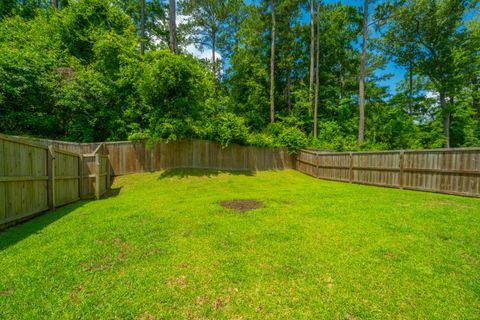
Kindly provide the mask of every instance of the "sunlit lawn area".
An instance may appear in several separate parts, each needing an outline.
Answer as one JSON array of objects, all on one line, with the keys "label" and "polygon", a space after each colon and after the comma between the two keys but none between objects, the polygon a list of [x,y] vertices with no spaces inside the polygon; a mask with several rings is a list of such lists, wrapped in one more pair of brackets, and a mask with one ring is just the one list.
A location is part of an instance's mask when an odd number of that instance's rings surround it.
[{"label": "sunlit lawn area", "polygon": [[[476,199],[317,180],[296,171],[246,173],[233,173],[197,170],[174,170],[118,177],[115,181],[111,196],[101,201],[85,201],[67,206],[0,233],[0,319],[256,319],[431,319],[480,319],[480,200]],[[263,208],[241,213],[221,207],[218,201],[246,199],[263,201]]]}]

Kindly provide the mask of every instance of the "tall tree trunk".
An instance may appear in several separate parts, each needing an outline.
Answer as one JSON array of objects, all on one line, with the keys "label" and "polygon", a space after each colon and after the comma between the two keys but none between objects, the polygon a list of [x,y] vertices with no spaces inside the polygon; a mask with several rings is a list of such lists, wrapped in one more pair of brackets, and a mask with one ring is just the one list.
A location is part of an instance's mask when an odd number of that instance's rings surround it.
[{"label": "tall tree trunk", "polygon": [[[287,104],[287,108],[290,113],[291,109],[291,68],[290,61],[288,61],[288,63],[286,67],[286,81],[285,96]],[[288,20],[287,33],[287,54],[290,54],[291,50],[291,45],[290,47],[291,41],[291,16]]]},{"label": "tall tree trunk", "polygon": [[169,0],[169,45],[171,52],[176,53],[177,53],[177,49],[176,28],[176,5],[175,0]]},{"label": "tall tree trunk", "polygon": [[313,103],[313,93],[314,73],[314,53],[315,47],[314,49],[315,44],[314,19],[315,19],[314,12],[314,0],[310,0],[310,66],[309,97],[309,101],[308,110],[309,116],[311,116]]},{"label": "tall tree trunk", "polygon": [[366,58],[367,44],[368,22],[368,0],[364,0],[364,15],[363,24],[362,47],[362,51],[360,67],[359,82],[359,114],[358,143],[361,144],[364,142],[365,120],[365,74]]},{"label": "tall tree trunk", "polygon": [[217,75],[216,68],[216,32],[215,30],[211,30],[211,37],[212,55],[212,70],[214,77],[215,80]]},{"label": "tall tree trunk", "polygon": [[288,67],[286,71],[286,83],[285,96],[287,103],[287,108],[290,113],[291,109],[291,69]]},{"label": "tall tree trunk", "polygon": [[444,131],[445,141],[444,147],[446,148],[450,148],[450,134],[449,130],[450,124],[450,111],[449,113],[446,97],[445,91],[442,89],[440,92],[440,103],[444,119],[443,127]]},{"label": "tall tree trunk", "polygon": [[238,17],[238,15],[235,15],[234,18],[235,31],[234,40],[234,48],[235,52],[238,52],[239,42],[239,32],[240,26],[239,28],[240,23]]},{"label": "tall tree trunk", "polygon": [[271,34],[271,47],[270,70],[270,120],[273,124],[275,120],[275,103],[274,99],[275,81],[275,74],[274,76],[275,70],[275,30],[276,26],[275,7],[274,0],[270,0],[271,12],[272,25]]},{"label": "tall tree trunk", "polygon": [[412,116],[413,112],[413,65],[411,61],[409,64],[409,112]]},{"label": "tall tree trunk", "polygon": [[56,0],[52,0],[51,3],[52,8],[53,8],[57,9],[58,7],[58,1]]},{"label": "tall tree trunk", "polygon": [[340,62],[339,67],[339,100],[342,100],[344,96],[344,91],[345,83],[343,72],[343,66]]},{"label": "tall tree trunk", "polygon": [[318,116],[318,106],[319,84],[319,75],[320,53],[320,4],[318,4],[317,7],[317,24],[316,33],[317,31],[316,40],[316,56],[315,79],[315,85],[314,118],[314,126],[313,130],[314,134],[314,138],[317,138]]},{"label": "tall tree trunk", "polygon": [[475,81],[473,87],[473,92],[472,96],[473,96],[472,102],[473,110],[474,110],[473,119],[480,119],[480,79],[478,76]]},{"label": "tall tree trunk", "polygon": [[140,0],[140,48],[141,54],[144,54],[145,50],[145,0]]}]

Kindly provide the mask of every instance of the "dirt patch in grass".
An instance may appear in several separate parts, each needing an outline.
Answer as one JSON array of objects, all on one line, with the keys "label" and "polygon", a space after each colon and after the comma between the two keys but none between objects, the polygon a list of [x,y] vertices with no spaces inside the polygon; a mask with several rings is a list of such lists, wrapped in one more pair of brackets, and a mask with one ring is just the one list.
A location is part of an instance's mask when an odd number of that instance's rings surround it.
[{"label": "dirt patch in grass", "polygon": [[80,294],[84,289],[84,285],[82,284],[73,289],[70,293],[70,298],[74,304],[79,304],[79,299],[78,299]]},{"label": "dirt patch in grass", "polygon": [[258,209],[263,207],[263,203],[259,201],[253,200],[233,200],[229,201],[222,201],[218,203],[223,207],[242,213],[252,210]]},{"label": "dirt patch in grass", "polygon": [[10,288],[5,290],[0,290],[0,297],[4,297],[12,295],[15,291],[15,289],[14,288]]}]

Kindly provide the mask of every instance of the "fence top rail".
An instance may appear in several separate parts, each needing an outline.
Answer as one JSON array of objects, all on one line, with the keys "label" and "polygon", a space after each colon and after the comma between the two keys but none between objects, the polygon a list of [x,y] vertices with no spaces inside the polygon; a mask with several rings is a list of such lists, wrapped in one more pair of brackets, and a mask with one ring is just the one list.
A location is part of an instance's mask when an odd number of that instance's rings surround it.
[{"label": "fence top rail", "polygon": [[423,153],[441,152],[445,153],[464,152],[480,152],[480,148],[453,148],[445,149],[447,148],[443,148],[441,149],[426,149],[410,150],[406,150],[403,152],[408,153],[418,153],[425,152]]},{"label": "fence top rail", "polygon": [[56,153],[60,153],[73,156],[77,157],[81,156],[79,154],[69,151],[57,148],[53,148],[53,151]]},{"label": "fence top rail", "polygon": [[327,154],[331,153],[340,154],[344,153],[349,154],[349,152],[336,152],[332,150],[324,150],[306,149],[302,149],[301,152],[317,155],[318,154]]},{"label": "fence top rail", "polygon": [[[179,142],[189,142],[194,143],[192,142],[214,143],[219,144],[219,142],[214,141],[210,140],[198,139],[184,139],[182,140],[178,140],[170,142],[164,141],[157,141],[153,143],[155,144],[153,145],[162,143],[165,144]],[[147,140],[133,140],[131,141],[110,141],[102,142],[105,146],[112,145],[130,144],[141,143],[147,143]],[[248,145],[244,145],[232,144],[228,146],[237,147],[251,148],[266,149],[275,151],[280,150],[285,150],[288,148],[280,147],[263,147]]]},{"label": "fence top rail", "polygon": [[388,154],[399,154],[403,151],[399,150],[385,150],[381,151],[374,151],[356,152],[352,152],[353,155],[371,155]]},{"label": "fence top rail", "polygon": [[76,142],[59,140],[40,138],[35,137],[17,136],[9,136],[15,138],[24,139],[44,144],[55,143],[67,145],[76,146],[87,146],[89,145],[101,143],[102,142]]},{"label": "fence top rail", "polygon": [[350,154],[357,155],[380,154],[384,154],[405,153],[444,153],[467,152],[480,152],[480,148],[443,148],[439,149],[427,149],[405,150],[394,150],[372,151],[348,152],[332,152],[316,151],[305,149],[300,150],[300,152],[316,155],[322,156],[335,155],[346,155]]},{"label": "fence top rail", "polygon": [[49,148],[43,145],[28,141],[27,139],[19,138],[11,136],[7,136],[2,134],[0,134],[0,139],[6,141],[12,142],[29,146],[46,150]]}]

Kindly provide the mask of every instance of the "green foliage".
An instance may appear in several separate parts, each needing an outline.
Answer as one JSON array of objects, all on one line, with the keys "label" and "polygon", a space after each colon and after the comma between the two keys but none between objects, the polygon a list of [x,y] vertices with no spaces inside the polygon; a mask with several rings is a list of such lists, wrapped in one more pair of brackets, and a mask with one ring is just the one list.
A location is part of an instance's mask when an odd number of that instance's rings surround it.
[{"label": "green foliage", "polygon": [[[373,22],[381,38],[370,32],[366,71],[366,142],[360,146],[355,142],[358,130],[358,82],[359,56],[357,42],[362,20],[361,10],[353,6],[339,4],[320,4],[318,13],[320,34],[318,101],[318,138],[313,140],[313,120],[309,82],[310,70],[310,26],[303,18],[304,3],[298,0],[276,1],[276,47],[274,76],[275,124],[270,124],[270,95],[271,1],[254,2],[185,0],[180,2],[179,11],[191,17],[177,28],[180,55],[162,49],[168,48],[168,4],[146,0],[146,54],[139,53],[140,2],[133,0],[61,0],[55,9],[48,0],[13,0],[0,3],[0,132],[78,141],[91,141],[128,139],[169,140],[197,138],[217,140],[224,146],[234,143],[261,146],[284,146],[295,152],[304,147],[340,150],[439,148],[446,142],[443,119],[450,115],[450,141],[452,146],[478,146],[480,139],[480,59],[477,51],[480,46],[479,20],[471,17],[478,5],[478,1],[384,1],[373,5]],[[397,84],[397,92],[390,96],[382,83],[390,76],[376,72],[387,66],[387,59],[408,70],[405,78]],[[212,72],[212,63],[185,53],[188,45],[203,49],[215,46],[218,59]],[[440,102],[437,92],[443,92]]]},{"label": "green foliage", "polygon": [[150,52],[146,54],[142,69],[141,76],[138,80],[138,87],[140,98],[153,117],[157,117],[164,116],[178,118],[186,117],[196,118],[209,111],[205,109],[205,100],[211,95],[213,86],[209,81],[210,73],[205,70],[200,63],[190,56],[177,55],[165,50]]},{"label": "green foliage", "polygon": [[[54,20],[58,25],[56,29],[59,32],[63,45],[69,54],[79,59],[82,63],[89,64],[94,60],[94,47],[101,38],[105,37],[105,33],[115,34],[119,37],[132,37],[134,30],[133,25],[126,15],[117,8],[111,5],[110,1],[106,0],[80,0],[62,10],[59,21]],[[108,56],[112,59],[112,54]]]},{"label": "green foliage", "polygon": [[210,138],[219,142],[222,146],[226,147],[231,144],[238,144],[243,145],[247,143],[247,139],[249,134],[249,130],[245,124],[244,118],[235,115],[231,113],[223,113],[218,115],[213,122],[212,133]]},{"label": "green foliage", "polygon": [[278,135],[277,140],[279,144],[288,148],[291,153],[297,153],[301,149],[305,148],[308,144],[308,140],[304,132],[298,128],[294,127],[284,127]]},{"label": "green foliage", "polygon": [[61,54],[58,41],[53,34],[52,27],[43,16],[31,21],[26,21],[18,17],[11,17],[0,22],[0,82],[0,131],[8,133],[29,134],[33,135],[52,136],[56,134],[56,115],[50,112],[52,103],[52,93],[58,80],[57,69]]},{"label": "green foliage", "polygon": [[153,139],[174,140],[184,138],[203,138],[206,134],[199,123],[208,120],[213,113],[212,105],[209,101],[213,91],[213,85],[210,72],[204,68],[202,64],[191,56],[177,55],[165,50],[148,52],[142,62],[135,66],[138,70],[131,70],[125,73],[131,74],[134,79],[133,87],[134,95],[131,99],[129,107],[125,111],[126,117],[136,125],[130,125],[130,136],[143,135],[148,131]]},{"label": "green foliage", "polygon": [[264,133],[253,133],[248,136],[247,140],[247,144],[259,147],[279,147],[282,146],[278,144],[274,136]]},{"label": "green foliage", "polygon": [[343,128],[336,122],[332,121],[327,121],[319,123],[318,134],[318,138],[312,141],[311,147],[321,149],[341,151],[356,151],[360,148],[357,143],[357,139],[355,135],[345,135]]}]

